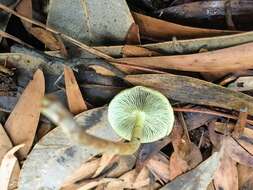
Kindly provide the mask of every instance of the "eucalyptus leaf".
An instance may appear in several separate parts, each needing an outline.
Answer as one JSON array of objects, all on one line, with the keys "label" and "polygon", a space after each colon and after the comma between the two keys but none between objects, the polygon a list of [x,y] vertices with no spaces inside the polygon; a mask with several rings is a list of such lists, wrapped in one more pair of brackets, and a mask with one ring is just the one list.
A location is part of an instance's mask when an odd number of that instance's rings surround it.
[{"label": "eucalyptus leaf", "polygon": [[163,187],[162,186],[161,190],[206,190],[209,184],[212,180],[216,171],[218,168],[220,164],[220,153],[216,152],[210,157],[194,169],[189,172],[178,177],[174,180]]},{"label": "eucalyptus leaf", "polygon": [[47,24],[52,27],[59,31],[72,37],[88,45],[107,45],[112,42],[116,44],[122,44],[127,34],[130,27],[134,22],[129,9],[125,0],[60,0],[51,0],[50,3]]},{"label": "eucalyptus leaf", "polygon": [[214,106],[227,109],[240,111],[240,109],[247,107],[249,115],[253,115],[253,99],[252,97],[242,93],[233,91],[215,84],[201,80],[190,77],[170,74],[142,74],[138,75],[129,75],[124,79],[134,85],[141,85],[153,88],[161,92],[166,96],[171,99],[186,103],[190,103],[204,105]]},{"label": "eucalyptus leaf", "polygon": [[[22,168],[19,184],[19,190],[26,190],[43,189],[52,190],[59,189],[66,178],[68,177],[86,161],[90,158],[100,153],[99,152],[89,147],[72,144],[70,140],[66,136],[61,128],[57,127],[36,144],[33,150],[29,155]],[[101,108],[93,109],[82,113],[76,116],[77,121],[82,127],[88,128],[87,132],[97,136],[103,138],[110,140],[115,141],[119,140],[119,138],[114,132],[110,126],[107,120],[107,110],[106,106]]]}]

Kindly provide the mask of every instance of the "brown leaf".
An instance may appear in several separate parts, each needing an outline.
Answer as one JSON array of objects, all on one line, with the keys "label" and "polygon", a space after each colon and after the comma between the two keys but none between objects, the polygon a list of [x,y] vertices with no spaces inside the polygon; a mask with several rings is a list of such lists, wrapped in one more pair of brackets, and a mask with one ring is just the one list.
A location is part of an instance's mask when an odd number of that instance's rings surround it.
[{"label": "brown leaf", "polygon": [[99,158],[100,159],[95,159],[85,163],[78,168],[80,169],[78,169],[70,176],[63,182],[62,188],[65,187],[69,186],[82,179],[84,179],[90,177],[94,174],[97,169],[99,165],[99,163],[101,159]]},{"label": "brown leaf", "polygon": [[231,137],[228,136],[224,138],[224,142],[225,151],[233,160],[237,162],[248,166],[253,167],[253,155],[252,155],[248,152],[237,142]]},{"label": "brown leaf", "polygon": [[123,45],[122,51],[123,57],[146,57],[157,56],[161,55],[161,54],[155,51],[151,50],[148,49],[143,47],[130,45],[125,45],[124,47]]},{"label": "brown leaf", "polygon": [[29,32],[39,40],[45,44],[47,48],[49,48],[51,50],[60,50],[62,48],[61,45],[61,44],[55,37],[52,33],[42,28],[38,27],[33,27],[29,29]]},{"label": "brown leaf", "polygon": [[101,172],[113,162],[117,161],[120,158],[115,155],[109,154],[104,153],[101,158],[99,165],[94,175],[93,174],[93,178],[96,177],[101,174]]},{"label": "brown leaf", "polygon": [[65,84],[66,92],[68,103],[69,108],[71,113],[76,114],[80,113],[86,110],[87,110],[87,106],[83,98],[78,85],[77,83],[73,72],[72,69],[65,66],[64,68]]},{"label": "brown leaf", "polygon": [[140,39],[139,28],[137,24],[133,23],[132,24],[129,29],[126,37],[126,44],[136,45],[140,44]]},{"label": "brown leaf", "polygon": [[186,71],[203,72],[226,72],[242,70],[251,69],[253,66],[253,43],[246,44],[240,45],[237,46],[223,49],[209,52],[186,55],[165,56],[151,57],[126,58],[117,59],[117,61],[123,63],[131,65],[140,66],[148,68],[159,69],[170,69]]},{"label": "brown leaf", "polygon": [[185,76],[176,75],[168,74],[142,74],[138,75],[127,75],[124,79],[134,85],[141,85],[153,88],[159,91],[169,98],[177,101],[198,104],[213,106],[240,111],[240,109],[246,106],[248,107],[248,113],[253,116],[253,98],[247,95],[229,90],[223,87],[208,82],[193,78]]},{"label": "brown leaf", "polygon": [[147,164],[147,167],[156,178],[161,182],[168,182],[170,177],[170,174],[169,161],[165,156],[161,154],[158,154],[154,156],[149,160]]},{"label": "brown leaf", "polygon": [[[12,144],[4,129],[2,125],[0,123],[0,165],[6,153],[12,148]],[[17,188],[18,182],[19,177],[20,169],[18,162],[17,161],[12,172],[11,177],[9,181],[9,185],[8,188],[11,190]]]},{"label": "brown leaf", "polygon": [[171,174],[170,176],[171,180],[180,175],[186,171],[190,170],[195,167],[202,161],[202,157],[201,153],[199,149],[195,144],[191,143],[190,144],[186,143],[186,141],[182,139],[180,139],[180,142],[176,143],[173,142],[173,147],[175,151],[172,155],[171,157],[170,164],[170,170]]},{"label": "brown leaf", "polygon": [[6,152],[12,148],[12,144],[2,125],[0,123],[0,164],[1,162],[1,161],[6,153]]},{"label": "brown leaf", "polygon": [[2,161],[0,167],[0,178],[1,190],[8,190],[9,180],[10,182],[12,172],[14,168],[17,161],[17,159],[14,155],[14,153],[18,151],[20,148],[24,146],[24,144],[23,144],[13,147],[12,149],[7,152]]},{"label": "brown leaf", "polygon": [[237,169],[238,167],[238,173],[239,189],[242,190],[248,190],[253,189],[253,168],[251,167],[246,166],[241,164],[238,164]]},{"label": "brown leaf", "polygon": [[176,179],[162,187],[161,190],[176,190],[174,189],[181,190],[203,190],[207,188],[209,184],[212,180],[216,171],[220,164],[220,153],[215,152],[211,157],[210,157],[194,169],[176,178]]},{"label": "brown leaf", "polygon": [[18,151],[20,159],[25,159],[32,145],[37,127],[39,121],[41,104],[42,99],[44,95],[45,89],[45,83],[44,76],[42,71],[38,69],[35,73],[32,81],[29,82],[29,83],[23,92],[20,98],[5,124],[4,128],[10,137],[14,145],[17,145],[23,143],[26,145]]},{"label": "brown leaf", "polygon": [[[26,17],[32,19],[32,0],[21,0],[17,6],[16,9],[17,12],[21,14],[21,15]],[[23,23],[25,28],[29,31],[29,30],[32,26],[32,24],[21,19],[22,23]]]},{"label": "brown leaf", "polygon": [[231,159],[230,157],[225,154],[224,154],[221,160],[220,166],[216,172],[214,178],[215,189],[232,190],[238,190],[238,176],[236,162]]},{"label": "brown leaf", "polygon": [[108,184],[106,188],[105,188],[106,190],[117,189],[138,189],[142,187],[146,186],[150,184],[150,180],[148,174],[149,172],[146,167],[141,170],[142,171],[138,173],[137,174],[135,170],[132,170],[119,177],[117,182],[116,180]]},{"label": "brown leaf", "polygon": [[149,37],[154,38],[160,40],[168,40],[172,37],[175,36],[181,38],[194,38],[207,37],[223,35],[237,33],[239,32],[237,31],[220,30],[210,29],[196,28],[177,24],[158,19],[143,15],[138,13],[132,12],[135,21],[139,26],[141,36]]},{"label": "brown leaf", "polygon": [[188,170],[188,166],[187,162],[180,157],[177,152],[173,152],[170,158],[170,180],[172,180],[178,176],[184,173]]}]

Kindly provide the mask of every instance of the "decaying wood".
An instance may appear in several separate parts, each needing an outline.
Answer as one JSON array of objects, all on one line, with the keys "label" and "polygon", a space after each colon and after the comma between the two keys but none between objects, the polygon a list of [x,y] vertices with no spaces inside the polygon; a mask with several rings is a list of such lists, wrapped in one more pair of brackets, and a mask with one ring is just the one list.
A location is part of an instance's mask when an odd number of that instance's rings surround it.
[{"label": "decaying wood", "polygon": [[171,69],[187,71],[204,72],[222,72],[222,71],[226,72],[251,69],[253,68],[253,43],[250,43],[242,45],[215,51],[188,55],[163,56],[155,57],[126,58],[118,59],[118,62],[127,63],[125,64],[140,66],[148,68],[159,69]]},{"label": "decaying wood", "polygon": [[253,98],[247,95],[241,93],[235,92],[220,86],[194,78],[183,76],[168,74],[144,74],[140,75],[129,75],[124,78],[133,85],[141,85],[149,87],[156,89],[161,92],[166,96],[171,99],[176,100],[182,102],[205,105],[213,106],[240,111],[241,108],[247,107],[249,115],[253,115]]}]

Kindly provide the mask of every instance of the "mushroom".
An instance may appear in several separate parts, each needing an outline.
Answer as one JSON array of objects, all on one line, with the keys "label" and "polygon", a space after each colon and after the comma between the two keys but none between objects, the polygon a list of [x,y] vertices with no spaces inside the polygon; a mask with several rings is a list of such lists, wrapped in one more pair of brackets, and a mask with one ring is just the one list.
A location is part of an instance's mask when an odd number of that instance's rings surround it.
[{"label": "mushroom", "polygon": [[126,155],[135,153],[138,149],[141,143],[147,143],[156,141],[170,134],[174,121],[174,115],[173,110],[167,98],[159,92],[155,90],[141,86],[137,86],[126,90],[125,90],[116,95],[110,103],[108,109],[108,119],[111,126],[118,135],[129,142],[124,143],[120,142],[112,142],[86,133],[84,128],[80,127],[75,121],[72,115],[58,102],[53,101],[47,98],[44,99],[42,113],[49,118],[56,124],[62,127],[65,133],[73,140],[80,144],[91,146],[104,152],[109,152],[113,154]]}]

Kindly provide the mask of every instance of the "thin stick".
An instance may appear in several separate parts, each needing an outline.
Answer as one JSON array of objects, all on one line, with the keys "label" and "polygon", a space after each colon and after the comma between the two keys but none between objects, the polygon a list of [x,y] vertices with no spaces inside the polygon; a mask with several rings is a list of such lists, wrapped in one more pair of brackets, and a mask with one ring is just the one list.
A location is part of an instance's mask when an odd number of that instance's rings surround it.
[{"label": "thin stick", "polygon": [[[237,120],[238,118],[239,117],[228,114],[223,113],[215,111],[209,111],[196,109],[188,108],[173,108],[175,112],[184,112],[199,113],[213,115],[217,116],[224,117],[231,119]],[[247,123],[253,125],[253,121],[248,119],[247,118]]]},{"label": "thin stick", "polygon": [[16,38],[16,37],[5,32],[1,30],[0,31],[0,36],[2,36],[2,37],[10,39],[14,41],[23,45],[24,46],[26,46],[32,48],[32,46],[24,42],[18,38]]}]

